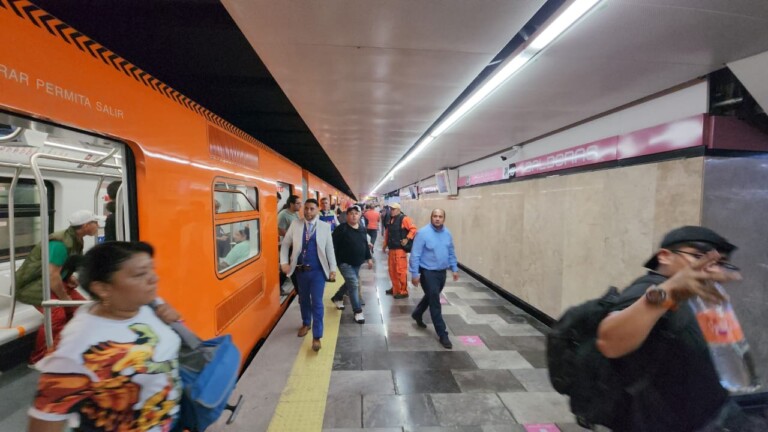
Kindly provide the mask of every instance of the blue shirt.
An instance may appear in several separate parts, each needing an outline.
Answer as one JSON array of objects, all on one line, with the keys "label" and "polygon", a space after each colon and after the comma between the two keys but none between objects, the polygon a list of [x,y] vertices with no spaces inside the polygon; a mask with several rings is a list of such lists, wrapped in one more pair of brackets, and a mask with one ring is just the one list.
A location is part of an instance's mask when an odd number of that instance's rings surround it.
[{"label": "blue shirt", "polygon": [[419,268],[422,267],[429,270],[443,270],[449,268],[454,272],[458,272],[457,260],[455,254],[453,241],[449,230],[444,227],[438,230],[431,223],[419,229],[415,237],[410,255],[409,272],[415,277],[419,275]]}]

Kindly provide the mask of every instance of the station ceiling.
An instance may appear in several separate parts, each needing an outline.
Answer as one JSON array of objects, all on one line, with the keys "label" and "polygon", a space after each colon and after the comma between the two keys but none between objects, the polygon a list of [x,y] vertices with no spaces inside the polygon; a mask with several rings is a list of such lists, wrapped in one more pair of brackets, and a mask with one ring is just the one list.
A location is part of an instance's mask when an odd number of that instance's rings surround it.
[{"label": "station ceiling", "polygon": [[[37,4],[164,81],[340,189],[361,197],[367,194],[474,81],[498,60],[498,56],[541,8],[566,3],[571,0],[221,0],[192,0],[72,1],[34,0]],[[429,176],[440,169],[459,166],[711,73],[730,63],[768,50],[768,0],[602,0],[592,11],[394,176],[378,192],[387,192]]]},{"label": "station ceiling", "polygon": [[222,5],[218,0],[31,0],[37,5],[202,105],[347,194],[352,191],[329,157]]}]

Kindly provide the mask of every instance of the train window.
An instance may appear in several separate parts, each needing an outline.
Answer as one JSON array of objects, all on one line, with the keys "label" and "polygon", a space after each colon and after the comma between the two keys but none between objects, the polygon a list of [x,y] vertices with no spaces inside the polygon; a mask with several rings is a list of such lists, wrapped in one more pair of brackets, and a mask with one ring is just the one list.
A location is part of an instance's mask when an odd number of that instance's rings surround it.
[{"label": "train window", "polygon": [[[41,239],[40,224],[40,206],[38,190],[33,179],[20,179],[16,187],[14,198],[15,233],[14,231],[16,258],[24,258]],[[0,177],[0,261],[7,262],[10,256],[10,236],[8,196],[12,178]],[[48,194],[49,220],[53,220],[55,212],[54,185],[46,180],[46,187]],[[54,231],[53,224],[49,224],[49,234]]]},{"label": "train window", "polygon": [[258,211],[258,191],[255,187],[239,184],[235,184],[224,182],[216,182],[214,188],[214,198],[217,204],[215,205],[216,213],[225,213],[249,211]]},{"label": "train window", "polygon": [[235,222],[216,225],[217,251],[218,272],[222,273],[260,254],[260,239],[259,230],[260,226],[258,218]]}]

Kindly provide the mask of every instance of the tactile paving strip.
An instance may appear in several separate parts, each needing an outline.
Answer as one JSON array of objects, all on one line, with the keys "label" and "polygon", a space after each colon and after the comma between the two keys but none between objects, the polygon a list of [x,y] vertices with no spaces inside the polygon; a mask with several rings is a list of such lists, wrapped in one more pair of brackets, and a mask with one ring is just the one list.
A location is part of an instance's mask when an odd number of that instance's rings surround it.
[{"label": "tactile paving strip", "polygon": [[318,353],[311,350],[312,341],[311,332],[305,337],[292,369],[291,374],[281,396],[270,423],[268,432],[303,431],[320,431],[322,428],[327,397],[340,323],[341,311],[336,309],[330,299],[343,283],[343,279],[338,273],[336,282],[326,284],[323,301],[325,306],[324,325],[324,332],[322,340],[322,347]]}]

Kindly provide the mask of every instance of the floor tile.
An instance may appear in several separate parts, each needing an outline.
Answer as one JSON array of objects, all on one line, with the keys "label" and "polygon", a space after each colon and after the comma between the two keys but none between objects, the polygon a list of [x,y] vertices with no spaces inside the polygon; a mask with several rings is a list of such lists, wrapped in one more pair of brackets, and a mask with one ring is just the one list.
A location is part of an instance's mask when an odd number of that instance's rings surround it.
[{"label": "floor tile", "polygon": [[483,341],[490,350],[495,351],[500,350],[517,351],[521,349],[515,342],[514,338],[507,336],[491,335],[482,336]]},{"label": "floor tile", "polygon": [[358,326],[361,330],[362,336],[377,335],[385,335],[385,328],[383,324],[369,324],[367,321],[364,325]]},{"label": "floor tile", "polygon": [[543,336],[543,334],[537,329],[526,322],[527,323],[511,324],[506,323],[502,324],[490,324],[490,326],[495,332],[501,336]]},{"label": "floor tile", "polygon": [[526,432],[524,426],[519,424],[509,424],[507,425],[485,425],[481,426],[482,432]]},{"label": "floor tile", "polygon": [[[521,351],[523,350],[517,352],[524,358],[535,368],[547,368],[546,351]],[[514,367],[509,369],[515,369]]]},{"label": "floor tile", "polygon": [[362,370],[362,357],[360,352],[336,352],[334,356],[333,369],[334,371],[339,370]]},{"label": "floor tile", "polygon": [[[454,369],[461,370],[478,368],[468,352],[445,351],[439,352],[381,352],[367,351],[363,353],[363,370],[385,370],[390,369],[394,370],[403,369]],[[505,367],[507,370],[511,367]]]},{"label": "floor tile", "polygon": [[337,337],[336,352],[350,352],[373,351],[387,351],[387,345],[385,337],[381,335],[370,335],[372,336],[358,337]]},{"label": "floor tile", "polygon": [[513,343],[521,349],[519,350],[528,351],[535,351],[539,350],[544,351],[546,348],[546,338],[543,336],[511,336],[510,338]]},{"label": "floor tile", "polygon": [[412,313],[414,309],[412,306],[400,305],[394,305],[389,307],[389,309],[384,311],[384,313],[388,313],[391,315],[403,315],[408,314],[408,315]]},{"label": "floor tile", "polygon": [[450,370],[424,370],[403,369],[393,371],[394,380],[397,394],[441,393],[460,393],[461,390]]},{"label": "floor tile", "polygon": [[406,427],[423,426],[439,426],[436,414],[432,404],[428,399],[428,395],[363,395],[363,427],[381,427],[402,426]]},{"label": "floor tile", "polygon": [[496,370],[453,371],[453,375],[463,393],[488,393],[507,392],[526,391],[525,387],[516,378],[509,370]]},{"label": "floor tile", "polygon": [[321,432],[402,432],[403,429],[399,427],[392,428],[324,428]]},{"label": "floor tile", "polygon": [[547,369],[517,369],[510,371],[515,377],[525,388],[528,392],[555,392],[550,382]]},{"label": "floor tile", "polygon": [[[400,334],[393,334],[388,339],[388,345],[389,351],[445,351],[445,349],[439,342],[434,332],[425,331],[426,334],[419,336],[411,336]],[[425,339],[425,336],[429,336],[431,339]]]},{"label": "floor tile", "polygon": [[487,424],[497,424],[514,423],[514,419],[496,394],[432,394],[430,397],[434,405],[438,420],[441,426],[467,426]]},{"label": "floor tile", "polygon": [[362,409],[362,395],[329,395],[327,397],[325,413],[323,421],[323,428],[357,428],[362,426],[361,418],[360,414]]},{"label": "floor tile", "polygon": [[589,429],[584,428],[579,425],[575,423],[557,423],[557,427],[562,431],[560,432],[578,432],[589,431]]},{"label": "floor tile", "polygon": [[395,389],[394,382],[391,371],[334,371],[331,375],[330,384],[328,394],[395,394]]},{"label": "floor tile", "polygon": [[522,392],[518,393],[498,393],[499,396],[508,409],[511,411],[518,423],[555,423],[559,422],[566,423],[575,423],[575,419],[571,413],[568,405],[567,398],[559,394],[550,392]]},{"label": "floor tile", "polygon": [[440,426],[434,427],[416,427],[414,428],[406,427],[403,432],[483,432],[482,427],[478,426],[454,426],[444,427]]},{"label": "floor tile", "polygon": [[339,326],[339,330],[338,337],[360,337],[362,334],[362,326],[356,323],[354,324],[343,324]]},{"label": "floor tile", "polygon": [[472,351],[468,353],[477,365],[479,369],[529,369],[534,367],[521,355],[515,351],[500,351],[478,352]]}]

